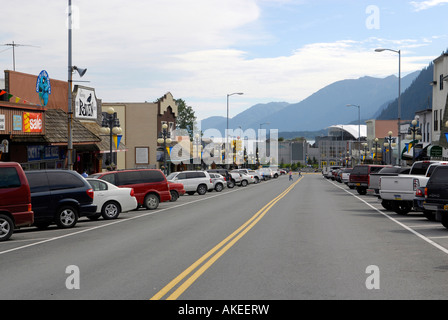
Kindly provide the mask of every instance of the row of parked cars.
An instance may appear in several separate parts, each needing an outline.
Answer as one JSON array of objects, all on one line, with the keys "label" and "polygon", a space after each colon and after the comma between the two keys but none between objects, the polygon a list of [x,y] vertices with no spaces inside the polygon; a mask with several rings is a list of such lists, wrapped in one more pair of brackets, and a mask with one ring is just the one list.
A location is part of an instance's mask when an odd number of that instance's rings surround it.
[{"label": "row of parked cars", "polygon": [[376,196],[380,200],[383,207],[387,210],[393,211],[401,215],[405,215],[411,212],[421,212],[428,220],[441,222],[444,227],[448,229],[448,161],[442,161],[428,160],[426,161],[415,161],[411,167],[376,165],[359,165],[352,168],[332,167],[327,171],[322,173],[325,177],[345,184],[352,189],[356,189],[359,194]]},{"label": "row of parked cars", "polygon": [[241,169],[233,170],[218,169],[205,171],[193,171],[175,172],[166,177],[162,171],[154,169],[138,169],[96,173],[85,178],[76,172],[67,170],[50,170],[24,171],[19,163],[9,162],[0,162],[0,241],[8,240],[17,228],[33,226],[43,229],[54,223],[60,228],[73,228],[81,216],[93,220],[101,218],[108,220],[118,218],[120,213],[144,208],[150,210],[158,209],[160,202],[175,201],[185,194],[192,195],[197,194],[202,195],[212,191],[221,192],[225,188],[244,187],[252,183],[256,183],[277,177],[285,172],[265,168],[258,170]]}]

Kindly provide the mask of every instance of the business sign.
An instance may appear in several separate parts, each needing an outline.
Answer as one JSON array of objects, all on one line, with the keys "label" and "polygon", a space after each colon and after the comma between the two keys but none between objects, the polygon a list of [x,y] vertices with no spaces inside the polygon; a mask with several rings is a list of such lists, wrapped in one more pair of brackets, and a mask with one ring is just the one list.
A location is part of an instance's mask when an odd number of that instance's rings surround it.
[{"label": "business sign", "polygon": [[49,96],[51,93],[51,88],[50,79],[48,74],[47,71],[43,70],[39,75],[36,82],[36,91],[39,95],[41,106],[46,106],[48,103]]},{"label": "business sign", "polygon": [[22,116],[20,115],[13,115],[13,130],[16,131],[22,131]]},{"label": "business sign", "polygon": [[0,115],[0,131],[2,131],[6,130],[5,115]]},{"label": "business sign", "polygon": [[94,89],[84,88],[78,87],[76,96],[75,101],[75,117],[79,119],[93,120],[97,119],[98,110],[97,101]]},{"label": "business sign", "polygon": [[43,123],[42,117],[42,113],[32,113],[24,112],[23,115],[23,132],[30,133],[42,133]]}]

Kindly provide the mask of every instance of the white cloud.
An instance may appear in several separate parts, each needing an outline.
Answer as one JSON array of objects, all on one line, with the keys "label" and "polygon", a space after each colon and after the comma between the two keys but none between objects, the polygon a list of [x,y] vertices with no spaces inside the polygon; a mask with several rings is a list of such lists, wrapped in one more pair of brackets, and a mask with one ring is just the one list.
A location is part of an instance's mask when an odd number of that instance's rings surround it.
[{"label": "white cloud", "polygon": [[415,11],[420,11],[429,9],[433,7],[448,3],[448,0],[430,0],[426,1],[411,1],[410,3],[415,9]]}]

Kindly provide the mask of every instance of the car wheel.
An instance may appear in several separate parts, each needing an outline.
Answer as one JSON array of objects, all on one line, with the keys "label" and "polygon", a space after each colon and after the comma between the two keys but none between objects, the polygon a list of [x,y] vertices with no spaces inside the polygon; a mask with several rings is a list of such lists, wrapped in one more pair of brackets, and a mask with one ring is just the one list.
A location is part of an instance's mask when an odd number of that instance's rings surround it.
[{"label": "car wheel", "polygon": [[176,191],[172,190],[170,191],[171,195],[171,200],[169,201],[173,202],[177,201],[179,197],[178,193]]},{"label": "car wheel", "polygon": [[447,229],[448,229],[448,215],[446,214],[442,214],[441,218],[441,222],[443,226]]},{"label": "car wheel", "polygon": [[363,195],[365,195],[367,191],[365,188],[357,188],[357,190],[358,194]]},{"label": "car wheel", "polygon": [[108,220],[117,219],[121,211],[120,205],[116,202],[115,201],[112,201],[105,203],[102,208],[101,215],[104,218],[102,219]]},{"label": "car wheel", "polygon": [[12,235],[14,231],[14,224],[12,220],[12,219],[5,215],[1,214],[0,217],[0,242],[8,240]]},{"label": "car wheel", "polygon": [[228,186],[228,188],[234,188],[235,186],[235,182],[236,181],[233,180],[229,181]]},{"label": "car wheel", "polygon": [[392,211],[392,206],[390,201],[386,200],[382,200],[381,204],[383,207],[385,209],[389,211]]},{"label": "car wheel", "polygon": [[248,185],[248,181],[246,180],[242,180],[241,182],[241,186],[246,187]]},{"label": "car wheel", "polygon": [[154,194],[149,194],[145,197],[144,202],[144,204],[147,210],[154,210],[158,208],[160,202],[158,196]]},{"label": "car wheel", "polygon": [[220,183],[218,183],[215,187],[215,191],[220,192],[223,190],[223,185]]},{"label": "car wheel", "polygon": [[402,201],[395,201],[392,203],[392,207],[393,211],[400,215],[405,215],[409,213],[411,211],[412,207],[411,205],[406,202]]},{"label": "car wheel", "polygon": [[71,206],[64,206],[60,208],[59,209],[56,215],[55,220],[56,223],[59,228],[73,228],[76,224],[78,220],[78,215],[76,209]]},{"label": "car wheel", "polygon": [[197,191],[199,195],[205,195],[207,192],[207,187],[204,185],[199,185]]},{"label": "car wheel", "polygon": [[257,177],[255,177],[255,184],[258,184],[260,181],[261,180]]},{"label": "car wheel", "polygon": [[436,221],[436,215],[434,211],[432,211],[424,210],[423,213],[426,218],[430,221]]}]

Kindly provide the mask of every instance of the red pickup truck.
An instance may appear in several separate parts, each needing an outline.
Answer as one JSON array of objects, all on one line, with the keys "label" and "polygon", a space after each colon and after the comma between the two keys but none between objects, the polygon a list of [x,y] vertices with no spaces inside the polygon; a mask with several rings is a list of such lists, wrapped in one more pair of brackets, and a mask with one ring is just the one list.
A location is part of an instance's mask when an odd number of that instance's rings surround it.
[{"label": "red pickup truck", "polygon": [[350,175],[348,185],[351,188],[355,188],[360,195],[366,195],[369,184],[370,174],[377,172],[387,165],[370,165],[366,164],[364,165],[356,165]]}]

